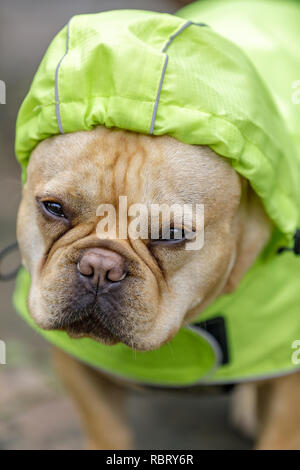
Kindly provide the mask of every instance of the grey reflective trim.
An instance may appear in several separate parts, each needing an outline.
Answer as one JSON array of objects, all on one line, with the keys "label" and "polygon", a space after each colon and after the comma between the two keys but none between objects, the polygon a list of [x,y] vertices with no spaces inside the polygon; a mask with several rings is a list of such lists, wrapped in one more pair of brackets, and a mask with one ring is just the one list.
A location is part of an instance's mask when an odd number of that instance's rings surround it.
[{"label": "grey reflective trim", "polygon": [[167,65],[168,61],[168,55],[166,55],[164,64],[161,77],[156,99],[153,112],[150,130],[150,134],[152,135],[153,133],[155,122],[157,111],[159,101],[163,83],[164,78]]},{"label": "grey reflective trim", "polygon": [[60,133],[64,135],[64,131],[62,125],[60,110],[59,98],[58,83],[58,77],[59,71],[61,64],[68,52],[69,48],[69,27],[71,19],[70,19],[67,25],[66,42],[66,49],[64,54],[58,63],[55,73],[55,108],[57,121]]},{"label": "grey reflective trim", "polygon": [[[154,128],[157,112],[160,96],[164,79],[165,74],[168,61],[168,56],[166,53],[166,56],[162,72],[159,86],[153,111],[150,129],[150,135],[152,135],[154,130]],[[201,23],[197,24],[192,22],[193,21],[187,21],[177,32],[172,35],[171,35],[169,39],[161,51],[165,54],[167,50],[176,37],[182,33],[188,27],[193,24],[201,26],[205,26],[207,25]]]},{"label": "grey reflective trim", "polygon": [[223,355],[223,353],[220,346],[218,342],[213,335],[212,335],[207,331],[201,328],[197,327],[193,327],[193,325],[189,325],[188,328],[194,331],[199,334],[200,337],[204,338],[211,347],[213,350],[215,354],[215,361],[213,367],[206,373],[204,377],[200,379],[194,384],[192,385],[202,384],[202,381],[204,381],[208,379],[208,377],[212,377],[222,365]]},{"label": "grey reflective trim", "polygon": [[194,22],[190,21],[187,21],[177,32],[170,36],[169,40],[168,41],[162,50],[162,52],[166,52],[168,48],[174,39],[180,34],[188,27]]},{"label": "grey reflective trim", "polygon": [[221,385],[236,384],[254,382],[260,382],[258,381],[273,379],[283,377],[295,373],[300,372],[300,367],[296,367],[289,370],[280,370],[282,371],[272,373],[259,375],[249,376],[241,378],[229,378],[209,380],[205,379],[200,383],[206,386],[213,385]]}]

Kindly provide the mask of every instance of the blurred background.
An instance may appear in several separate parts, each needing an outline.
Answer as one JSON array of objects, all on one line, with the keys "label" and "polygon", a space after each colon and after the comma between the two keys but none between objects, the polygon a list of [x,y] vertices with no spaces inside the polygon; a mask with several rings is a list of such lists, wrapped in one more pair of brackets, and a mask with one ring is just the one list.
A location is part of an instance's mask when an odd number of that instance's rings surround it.
[{"label": "blurred background", "polygon": [[[15,240],[15,226],[16,214],[21,192],[20,171],[14,156],[14,134],[17,111],[29,87],[34,74],[52,38],[74,14],[124,8],[148,9],[172,13],[184,2],[172,0],[52,0],[48,2],[35,0],[0,0],[0,79],[6,83],[6,104],[0,104],[0,250]],[[11,300],[14,285],[13,281],[0,284],[0,340],[5,341],[7,348],[7,365],[0,365],[0,449],[84,449],[84,440],[76,411],[56,378],[52,368],[50,347],[19,318],[12,307]],[[230,395],[207,396],[149,393],[130,392],[127,406],[128,416],[137,436],[137,449],[246,449],[251,447],[251,443],[239,436],[231,426],[229,420]],[[16,260],[12,258],[5,265],[6,270]]]}]

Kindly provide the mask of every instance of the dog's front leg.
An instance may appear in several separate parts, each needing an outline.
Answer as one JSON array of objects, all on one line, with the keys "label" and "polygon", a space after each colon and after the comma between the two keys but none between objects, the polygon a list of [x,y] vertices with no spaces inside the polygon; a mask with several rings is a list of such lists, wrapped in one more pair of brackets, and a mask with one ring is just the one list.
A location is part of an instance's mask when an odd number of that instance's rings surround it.
[{"label": "dog's front leg", "polygon": [[271,380],[258,386],[258,406],[259,428],[259,437],[257,445],[257,449],[300,450],[300,371],[283,377]]},{"label": "dog's front leg", "polygon": [[126,424],[123,407],[124,401],[124,390],[118,385],[107,377],[87,366],[58,349],[54,349],[54,360],[57,371],[78,410],[85,428],[87,432],[89,449],[127,449],[132,447],[131,433]]}]

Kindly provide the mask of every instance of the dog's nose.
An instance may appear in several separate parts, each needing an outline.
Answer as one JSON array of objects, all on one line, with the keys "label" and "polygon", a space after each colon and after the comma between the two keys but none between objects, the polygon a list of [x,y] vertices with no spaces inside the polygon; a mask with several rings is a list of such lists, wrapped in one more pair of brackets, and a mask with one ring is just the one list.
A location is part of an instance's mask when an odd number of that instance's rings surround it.
[{"label": "dog's nose", "polygon": [[116,252],[103,248],[92,248],[85,251],[78,263],[77,267],[80,274],[82,275],[87,287],[91,287],[94,288],[98,286],[103,287],[106,285],[112,284],[123,280],[127,275],[124,258]]}]

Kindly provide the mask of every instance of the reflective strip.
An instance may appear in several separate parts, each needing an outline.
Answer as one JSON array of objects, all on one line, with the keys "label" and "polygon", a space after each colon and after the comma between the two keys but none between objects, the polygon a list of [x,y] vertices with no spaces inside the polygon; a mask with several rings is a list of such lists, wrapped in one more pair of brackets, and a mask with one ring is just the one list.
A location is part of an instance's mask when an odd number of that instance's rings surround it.
[{"label": "reflective strip", "polygon": [[72,19],[70,19],[67,25],[66,42],[66,50],[64,54],[60,60],[56,68],[55,77],[55,108],[57,121],[60,133],[64,135],[64,131],[62,125],[60,110],[59,98],[58,83],[58,77],[59,71],[61,64],[68,52],[69,48],[69,27],[71,20]]},{"label": "reflective strip", "polygon": [[[153,134],[156,117],[159,101],[163,83],[167,65],[169,57],[167,53],[166,56],[162,72],[159,86],[153,111],[153,112],[150,129],[150,135],[152,135]],[[199,26],[207,26],[206,24],[202,23],[194,23],[191,21],[187,21],[177,32],[170,36],[170,37],[165,45],[162,50],[163,53],[166,53],[167,50],[176,37],[182,33],[188,27],[193,24]]]},{"label": "reflective strip", "polygon": [[165,60],[163,68],[161,77],[158,91],[155,103],[152,117],[150,131],[151,136],[153,133],[155,122],[157,111],[159,101],[163,83],[165,73],[168,61],[168,55],[166,54]]},{"label": "reflective strip", "polygon": [[[58,76],[60,67],[69,50],[69,44],[70,26],[71,18],[67,24],[66,43],[66,49],[64,54],[58,63],[55,73],[55,108],[57,121],[59,130],[61,134],[64,134],[61,117],[60,108],[59,96],[58,83]],[[159,86],[153,112],[150,129],[151,136],[153,133],[157,111],[161,92],[168,61],[169,56],[166,54],[165,60],[162,72]],[[191,21],[187,21],[177,32],[171,35],[169,39],[162,50],[163,53],[165,53],[174,39],[184,31],[188,27],[192,24],[200,26],[208,26],[203,23],[194,23]]]},{"label": "reflective strip", "polygon": [[185,23],[177,32],[170,36],[169,40],[168,41],[162,50],[162,52],[166,52],[168,48],[174,39],[180,34],[188,27],[194,23],[191,21],[189,21]]},{"label": "reflective strip", "polygon": [[259,375],[249,376],[241,378],[224,378],[209,380],[205,379],[200,383],[205,386],[215,385],[217,386],[221,385],[236,384],[254,382],[288,376],[291,374],[300,373],[300,367],[296,367],[289,370],[282,370],[278,372],[270,373]]}]

